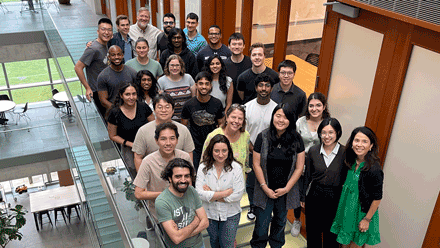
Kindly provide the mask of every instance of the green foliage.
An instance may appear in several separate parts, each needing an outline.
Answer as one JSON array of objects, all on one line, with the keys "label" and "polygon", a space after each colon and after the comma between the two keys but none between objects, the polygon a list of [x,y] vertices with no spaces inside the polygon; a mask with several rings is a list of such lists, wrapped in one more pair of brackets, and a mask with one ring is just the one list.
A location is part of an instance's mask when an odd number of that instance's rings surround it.
[{"label": "green foliage", "polygon": [[0,213],[0,246],[4,248],[10,241],[15,240],[22,240],[23,234],[19,232],[19,229],[23,227],[26,223],[25,215],[28,211],[21,205],[16,205],[15,208],[10,208],[9,213],[6,211]]},{"label": "green foliage", "polygon": [[141,200],[136,199],[135,194],[134,196],[135,188],[134,184],[126,179],[125,180],[124,184],[123,182],[124,188],[121,190],[127,194],[125,195],[127,200],[135,202],[135,207],[136,211],[139,211],[143,206]]}]

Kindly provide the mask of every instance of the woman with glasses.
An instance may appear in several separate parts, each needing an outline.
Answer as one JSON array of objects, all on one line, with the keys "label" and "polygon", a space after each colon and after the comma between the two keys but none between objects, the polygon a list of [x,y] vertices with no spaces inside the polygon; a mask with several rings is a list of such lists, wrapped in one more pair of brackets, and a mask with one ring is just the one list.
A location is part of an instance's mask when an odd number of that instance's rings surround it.
[{"label": "woman with glasses", "polygon": [[249,133],[245,129],[246,124],[245,115],[245,109],[243,105],[236,104],[232,104],[230,108],[226,111],[226,115],[225,122],[222,123],[222,126],[216,129],[209,134],[206,139],[203,147],[202,154],[204,154],[207,147],[211,140],[215,135],[220,134],[225,135],[228,139],[231,145],[234,154],[234,158],[241,164],[243,168],[243,173],[248,165],[249,149],[250,137]]},{"label": "woman with glasses", "polygon": [[232,79],[226,75],[226,69],[225,65],[223,61],[219,55],[214,55],[209,57],[207,61],[203,70],[209,72],[212,76],[212,89],[211,96],[215,97],[221,101],[225,110],[229,108],[232,103],[233,91]]},{"label": "woman with glasses", "polygon": [[241,166],[234,158],[232,148],[227,137],[221,134],[216,134],[210,141],[203,155],[203,163],[201,163],[197,173],[196,185],[196,189],[203,203],[203,206],[206,211],[209,221],[209,226],[207,230],[210,237],[210,241],[211,247],[233,248],[241,213],[240,201],[245,189],[243,176]]},{"label": "woman with glasses", "polygon": [[156,79],[152,73],[150,71],[146,70],[142,70],[137,73],[136,80],[137,85],[140,90],[139,93],[139,99],[145,101],[145,102],[150,108],[153,112],[154,114],[153,100],[158,94],[158,84]]},{"label": "woman with glasses", "polygon": [[[254,145],[253,156],[253,167],[257,181],[254,188],[254,200],[256,220],[252,238],[250,242],[251,247],[266,247],[268,241],[271,247],[283,247],[285,243],[285,233],[284,233],[287,217],[287,210],[299,207],[300,203],[300,199],[299,188],[297,182],[303,170],[305,155],[303,142],[300,135],[296,131],[296,127],[295,123],[296,117],[292,109],[287,104],[278,104],[273,111],[270,127],[261,132],[257,137]],[[270,233],[268,236],[269,228],[270,224]]]},{"label": "woman with glasses", "polygon": [[109,112],[108,121],[108,133],[111,140],[121,145],[121,152],[128,168],[127,168],[133,179],[137,175],[134,163],[134,156],[132,149],[133,143],[137,132],[139,128],[150,121],[153,121],[155,118],[152,111],[147,104],[138,100],[138,95],[137,84],[131,83],[126,83],[120,86],[119,91]]},{"label": "woman with glasses", "polygon": [[378,208],[382,198],[383,192],[383,183],[384,175],[380,164],[380,160],[378,154],[378,142],[375,133],[368,127],[363,126],[354,129],[346,145],[345,158],[344,162],[348,169],[347,177],[344,183],[335,218],[331,227],[331,232],[337,235],[337,242],[343,245],[342,247],[361,247],[365,244],[371,245],[375,245],[381,242],[379,230],[379,217]]},{"label": "woman with glasses", "polygon": [[320,143],[310,148],[306,160],[306,168],[304,178],[304,187],[308,192],[301,192],[301,205],[305,206],[306,216],[307,247],[314,248],[331,247],[338,248],[339,244],[336,241],[336,235],[330,232],[331,225],[335,216],[342,188],[347,172],[347,168],[344,164],[344,146],[338,143],[338,141],[342,134],[342,129],[338,120],[334,118],[326,118],[320,124],[317,130],[318,136]]},{"label": "woman with glasses", "polygon": [[172,119],[179,122],[181,121],[181,112],[186,101],[196,94],[195,93],[194,85],[195,83],[191,75],[185,73],[185,64],[179,55],[174,54],[167,58],[164,70],[165,76],[159,78],[158,82],[160,90],[169,95],[173,98],[175,102],[174,115]]}]

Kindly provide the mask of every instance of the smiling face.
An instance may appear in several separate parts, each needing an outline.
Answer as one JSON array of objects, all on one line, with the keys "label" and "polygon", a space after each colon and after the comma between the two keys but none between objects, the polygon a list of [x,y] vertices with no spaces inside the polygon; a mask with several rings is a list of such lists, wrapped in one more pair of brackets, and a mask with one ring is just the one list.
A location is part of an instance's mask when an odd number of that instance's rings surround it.
[{"label": "smiling face", "polygon": [[120,21],[119,19],[119,25],[117,27],[118,30],[121,34],[126,35],[129,33],[130,23],[129,25],[129,20],[125,19],[121,19]]},{"label": "smiling face", "polygon": [[156,139],[156,144],[157,144],[162,155],[171,155],[173,154],[178,141],[174,130],[167,128],[161,131],[157,140]]},{"label": "smiling face", "polygon": [[176,48],[180,48],[182,47],[183,39],[182,35],[180,33],[176,33],[171,39],[173,47]]},{"label": "smiling face", "polygon": [[150,76],[144,74],[141,79],[141,81],[140,85],[144,91],[148,91],[151,88],[152,84],[152,80]]},{"label": "smiling face", "polygon": [[252,49],[251,56],[251,60],[253,67],[259,67],[263,65],[264,65],[264,58],[265,60],[264,50],[262,47],[259,47]]},{"label": "smiling face", "polygon": [[330,125],[328,125],[324,127],[321,132],[321,140],[323,145],[325,146],[329,146],[333,145],[336,141],[337,137],[337,133],[334,128]]},{"label": "smiling face", "polygon": [[229,48],[234,55],[238,55],[242,54],[245,47],[244,42],[242,39],[232,39],[229,45]]},{"label": "smiling face", "polygon": [[173,18],[169,17],[164,17],[163,20],[164,27],[164,31],[167,35],[171,29],[175,27],[175,22]]},{"label": "smiling face", "polygon": [[235,109],[226,117],[227,125],[232,131],[240,131],[240,129],[243,125],[244,121],[244,115],[242,111],[238,109]]},{"label": "smiling face", "polygon": [[171,184],[174,190],[175,190],[180,193],[185,193],[191,181],[191,177],[189,168],[179,167],[174,167],[173,169],[173,173],[172,178],[169,178]]},{"label": "smiling face", "polygon": [[150,20],[150,12],[146,10],[144,11],[139,11],[137,17],[137,25],[140,27],[138,28],[144,29],[146,28]]},{"label": "smiling face", "polygon": [[220,60],[218,58],[214,58],[211,62],[209,66],[210,69],[213,74],[216,74],[220,72],[222,66]]},{"label": "smiling face", "polygon": [[101,43],[106,43],[111,39],[113,35],[112,32],[113,32],[112,25],[111,25],[107,23],[103,23],[99,24],[97,32],[98,36],[98,40],[101,41],[103,42]]},{"label": "smiling face", "polygon": [[223,164],[226,160],[228,157],[228,148],[227,144],[219,142],[213,146],[213,157],[216,162],[220,164]]},{"label": "smiling face", "polygon": [[276,111],[273,118],[273,124],[276,129],[278,133],[284,133],[289,126],[290,122],[285,115],[283,110],[281,109],[280,109]]},{"label": "smiling face", "polygon": [[191,32],[195,31],[198,25],[198,21],[194,19],[189,19],[189,17],[186,21],[186,26],[188,31]]},{"label": "smiling face", "polygon": [[373,145],[371,142],[371,140],[366,135],[361,132],[358,132],[353,139],[352,148],[356,155],[357,155],[358,159],[363,161],[366,154],[372,149]]},{"label": "smiling face", "polygon": [[137,98],[137,94],[136,89],[132,86],[128,86],[125,90],[120,96],[124,103],[124,105],[132,106],[135,105]]},{"label": "smiling face", "polygon": [[293,68],[289,67],[281,67],[279,73],[280,83],[285,86],[288,86],[293,83],[293,79],[295,75]]},{"label": "smiling face", "polygon": [[109,55],[108,56],[110,63],[115,66],[119,66],[121,65],[123,61],[124,55],[120,47],[115,45],[115,46],[110,47],[110,48],[108,51]]},{"label": "smiling face", "polygon": [[135,48],[137,53],[140,58],[146,58],[148,56],[149,48],[147,44],[148,43],[141,41],[143,42],[138,42]]},{"label": "smiling face", "polygon": [[215,27],[211,27],[213,28],[209,28],[208,34],[208,38],[211,45],[217,45],[220,41],[221,37],[222,37],[220,29],[219,29]]},{"label": "smiling face", "polygon": [[196,86],[197,91],[200,96],[206,96],[210,94],[212,90],[212,85],[210,81],[209,81],[205,78],[201,78],[201,79],[197,81]]},{"label": "smiling face", "polygon": [[316,118],[322,118],[323,110],[324,112],[325,107],[321,101],[317,99],[311,99],[308,106],[308,110],[309,112],[311,117]]},{"label": "smiling face", "polygon": [[259,82],[255,89],[257,93],[257,98],[264,99],[266,99],[270,98],[270,94],[272,89],[270,82]]},{"label": "smiling face", "polygon": [[157,121],[161,122],[159,123],[167,122],[171,121],[171,117],[173,116],[174,112],[174,110],[171,104],[162,99],[158,101],[155,106],[155,112]]},{"label": "smiling face", "polygon": [[181,72],[181,65],[178,59],[172,59],[169,63],[169,69],[170,75],[179,75]]}]

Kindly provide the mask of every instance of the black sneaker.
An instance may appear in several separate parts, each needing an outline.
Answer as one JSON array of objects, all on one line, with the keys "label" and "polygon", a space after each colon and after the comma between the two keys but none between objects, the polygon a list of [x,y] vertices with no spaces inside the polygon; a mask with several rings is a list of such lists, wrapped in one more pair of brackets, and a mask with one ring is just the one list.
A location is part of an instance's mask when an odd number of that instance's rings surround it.
[{"label": "black sneaker", "polygon": [[254,213],[254,207],[252,206],[251,205],[247,214],[247,219],[250,221],[254,221],[256,217]]}]

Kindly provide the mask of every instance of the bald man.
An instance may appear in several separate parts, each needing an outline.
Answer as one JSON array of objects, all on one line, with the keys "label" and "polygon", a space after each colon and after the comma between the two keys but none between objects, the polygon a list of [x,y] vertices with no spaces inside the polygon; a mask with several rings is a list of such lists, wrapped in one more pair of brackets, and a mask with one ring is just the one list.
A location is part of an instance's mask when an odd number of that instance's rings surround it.
[{"label": "bald man", "polygon": [[110,65],[101,72],[98,76],[98,91],[99,99],[102,105],[106,108],[107,112],[111,107],[116,96],[119,90],[119,86],[129,82],[135,82],[136,76],[136,71],[130,67],[124,65],[123,61],[124,57],[124,53],[120,47],[116,45],[114,45],[109,48],[108,53],[108,58]]},{"label": "bald man", "polygon": [[[143,37],[148,41],[149,47],[148,57],[152,59],[157,60],[157,38],[161,31],[153,25],[149,24],[150,20],[150,13],[148,9],[142,6],[138,11],[137,16],[137,23],[130,26],[129,35],[132,39],[132,47],[135,47],[135,43],[139,37]],[[136,57],[137,55],[136,51],[134,51]]]}]

